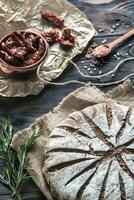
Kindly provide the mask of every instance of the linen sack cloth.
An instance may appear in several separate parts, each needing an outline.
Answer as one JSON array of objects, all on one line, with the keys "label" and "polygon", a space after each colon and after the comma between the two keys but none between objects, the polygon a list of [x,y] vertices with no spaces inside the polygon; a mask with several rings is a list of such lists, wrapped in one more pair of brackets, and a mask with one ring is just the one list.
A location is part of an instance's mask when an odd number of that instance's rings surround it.
[{"label": "linen sack cloth", "polygon": [[134,107],[134,88],[130,80],[127,80],[122,84],[105,94],[95,87],[94,87],[89,84],[84,85],[86,86],[81,87],[70,94],[62,100],[57,107],[56,106],[53,110],[37,119],[31,126],[25,129],[20,131],[14,135],[12,142],[12,146],[19,154],[19,145],[23,143],[30,137],[32,133],[32,129],[36,127],[37,126],[41,126],[42,130],[42,134],[41,135],[37,140],[34,149],[31,150],[28,155],[30,162],[30,168],[28,171],[30,175],[31,176],[46,198],[48,200],[54,200],[51,194],[50,188],[48,186],[46,182],[46,180],[42,172],[42,166],[44,158],[44,146],[48,137],[57,124],[66,118],[70,113],[81,110],[89,106],[91,106],[100,103],[112,101],[131,107]]}]

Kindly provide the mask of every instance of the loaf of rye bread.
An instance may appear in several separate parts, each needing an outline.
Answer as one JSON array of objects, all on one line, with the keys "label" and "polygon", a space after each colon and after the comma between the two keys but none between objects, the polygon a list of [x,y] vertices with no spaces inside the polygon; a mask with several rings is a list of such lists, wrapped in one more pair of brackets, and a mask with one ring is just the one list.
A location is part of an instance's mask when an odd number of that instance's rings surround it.
[{"label": "loaf of rye bread", "polygon": [[43,168],[43,172],[47,180],[47,182],[50,187],[53,197],[58,200],[134,200],[134,109],[113,103],[102,103],[87,108],[81,111],[74,112],[54,129],[49,138],[45,147],[45,158]]}]

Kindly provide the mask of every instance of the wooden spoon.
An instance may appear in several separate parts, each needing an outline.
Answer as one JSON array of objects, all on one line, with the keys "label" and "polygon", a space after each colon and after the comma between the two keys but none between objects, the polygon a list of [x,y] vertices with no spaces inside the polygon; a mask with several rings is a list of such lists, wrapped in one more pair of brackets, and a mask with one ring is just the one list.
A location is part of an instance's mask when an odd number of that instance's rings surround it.
[{"label": "wooden spoon", "polygon": [[123,42],[133,35],[134,35],[134,29],[131,30],[122,36],[107,44],[101,45],[95,48],[94,52],[93,53],[94,56],[98,58],[104,57],[108,55],[111,51],[113,48],[114,47],[118,44],[121,44],[119,43]]}]

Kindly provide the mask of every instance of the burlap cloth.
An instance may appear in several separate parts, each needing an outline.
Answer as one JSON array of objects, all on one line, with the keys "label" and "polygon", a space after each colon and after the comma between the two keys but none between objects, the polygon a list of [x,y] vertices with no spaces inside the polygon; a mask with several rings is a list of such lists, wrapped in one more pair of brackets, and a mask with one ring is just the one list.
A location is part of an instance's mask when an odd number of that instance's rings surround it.
[{"label": "burlap cloth", "polygon": [[118,103],[132,107],[134,107],[134,88],[129,80],[127,80],[122,84],[118,86],[111,91],[106,94],[105,94],[95,87],[91,86],[88,84],[76,90],[63,99],[56,108],[53,109],[53,110],[37,119],[31,126],[25,129],[20,131],[16,134],[15,135],[12,142],[12,147],[17,151],[18,151],[17,146],[18,148],[19,144],[23,143],[30,137],[32,129],[36,126],[41,126],[43,131],[42,130],[42,134],[37,140],[37,142],[34,149],[32,149],[31,153],[30,151],[28,156],[29,156],[31,167],[28,171],[31,176],[46,198],[48,200],[53,200],[53,198],[44,177],[42,173],[42,166],[44,155],[44,147],[46,140],[51,132],[55,127],[58,123],[65,119],[69,114],[75,111],[81,110],[88,106],[91,106],[98,103],[106,102],[111,101],[115,101]]}]

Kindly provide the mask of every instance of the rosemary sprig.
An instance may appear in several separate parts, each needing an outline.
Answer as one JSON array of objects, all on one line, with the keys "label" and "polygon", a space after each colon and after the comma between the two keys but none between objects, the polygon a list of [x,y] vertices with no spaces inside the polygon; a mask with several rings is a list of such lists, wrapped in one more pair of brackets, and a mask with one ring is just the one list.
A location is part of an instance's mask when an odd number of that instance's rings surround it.
[{"label": "rosemary sprig", "polygon": [[35,128],[32,133],[31,137],[23,144],[19,146],[19,154],[16,153],[11,147],[11,143],[13,135],[13,127],[10,121],[6,119],[1,119],[0,122],[0,132],[1,130],[0,139],[0,152],[2,156],[0,158],[4,160],[5,165],[2,173],[0,176],[0,181],[4,184],[11,190],[12,194],[12,199],[17,200],[21,200],[21,191],[20,193],[22,183],[29,178],[29,176],[26,170],[29,166],[29,160],[27,156],[27,154],[32,147],[33,147],[36,142],[37,137],[39,137],[41,133],[41,129],[38,127]]}]

